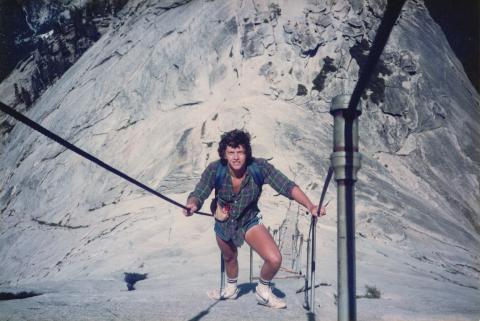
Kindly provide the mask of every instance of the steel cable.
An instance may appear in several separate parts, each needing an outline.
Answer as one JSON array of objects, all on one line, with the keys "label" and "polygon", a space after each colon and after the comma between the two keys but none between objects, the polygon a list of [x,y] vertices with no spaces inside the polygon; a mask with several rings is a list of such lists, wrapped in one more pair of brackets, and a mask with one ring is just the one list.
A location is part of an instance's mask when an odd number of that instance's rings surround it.
[{"label": "steel cable", "polygon": [[[115,168],[76,146],[50,131],[31,119],[16,111],[4,103],[0,102],[0,108],[2,111],[28,126],[34,130],[53,140],[59,144],[112,173],[143,189],[156,196],[166,201],[183,209],[188,209],[187,207],[164,195]],[[214,216],[211,214],[197,211],[196,214],[207,216]]]}]

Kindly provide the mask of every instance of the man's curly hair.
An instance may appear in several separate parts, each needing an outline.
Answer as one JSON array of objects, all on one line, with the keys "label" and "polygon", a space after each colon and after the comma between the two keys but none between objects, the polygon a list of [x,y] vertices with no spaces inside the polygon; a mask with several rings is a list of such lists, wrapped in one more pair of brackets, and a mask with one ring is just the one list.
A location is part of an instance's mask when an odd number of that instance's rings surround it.
[{"label": "man's curly hair", "polygon": [[226,164],[226,160],[225,153],[227,146],[235,148],[241,145],[244,146],[246,154],[246,161],[248,165],[252,159],[252,153],[250,141],[250,134],[246,131],[235,129],[233,130],[225,133],[221,135],[221,139],[219,143],[218,149],[218,153],[222,163]]}]

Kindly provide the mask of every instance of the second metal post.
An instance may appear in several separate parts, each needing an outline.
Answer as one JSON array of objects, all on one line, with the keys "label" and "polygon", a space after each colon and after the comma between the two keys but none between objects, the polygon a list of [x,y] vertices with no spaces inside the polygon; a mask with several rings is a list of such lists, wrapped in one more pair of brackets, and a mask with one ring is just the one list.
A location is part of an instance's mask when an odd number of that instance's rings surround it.
[{"label": "second metal post", "polygon": [[354,190],[357,172],[360,167],[360,155],[358,152],[358,117],[361,113],[360,106],[356,106],[353,110],[349,108],[350,95],[340,95],[333,98],[330,112],[334,118],[334,141],[333,152],[331,156],[331,160],[337,184],[337,269],[338,321],[356,321],[355,241],[355,197]]}]

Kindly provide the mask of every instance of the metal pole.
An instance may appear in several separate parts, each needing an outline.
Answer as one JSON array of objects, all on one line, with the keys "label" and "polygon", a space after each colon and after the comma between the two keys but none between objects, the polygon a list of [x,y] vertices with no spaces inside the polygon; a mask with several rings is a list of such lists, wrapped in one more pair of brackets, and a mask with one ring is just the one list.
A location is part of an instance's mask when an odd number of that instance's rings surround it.
[{"label": "metal pole", "polygon": [[300,241],[299,245],[298,256],[296,263],[296,268],[294,269],[298,272],[302,272],[300,271],[300,265],[302,253],[303,245],[303,235],[300,235]]},{"label": "metal pole", "polygon": [[220,296],[222,296],[222,290],[224,289],[225,285],[225,264],[222,252],[220,255],[221,265],[221,270],[220,287]]},{"label": "metal pole", "polygon": [[250,248],[250,284],[252,284],[253,280],[253,251],[251,246]]},{"label": "metal pole", "polygon": [[358,150],[358,117],[361,113],[360,105],[358,103],[353,110],[349,109],[350,95],[340,95],[333,98],[330,112],[334,118],[334,141],[333,152],[331,156],[331,160],[337,183],[337,261],[338,303],[338,321],[356,321],[355,248],[355,199],[354,190],[357,172],[360,167],[360,163],[361,159]]},{"label": "metal pole", "polygon": [[316,217],[312,217],[312,241],[311,250],[312,248],[311,257],[311,275],[310,279],[311,285],[310,308],[310,312],[315,313],[315,285],[316,257],[316,224],[317,220]]},{"label": "metal pole", "polygon": [[304,304],[306,309],[310,310],[309,303],[308,293],[309,289],[308,288],[309,284],[310,270],[310,235],[309,237],[306,241],[307,245],[307,252],[306,250],[307,257],[307,261],[305,277],[305,285],[304,300],[305,300]]},{"label": "metal pole", "polygon": [[292,259],[291,264],[291,268],[293,271],[295,264],[296,252],[295,235],[296,234],[292,234],[291,252]]}]

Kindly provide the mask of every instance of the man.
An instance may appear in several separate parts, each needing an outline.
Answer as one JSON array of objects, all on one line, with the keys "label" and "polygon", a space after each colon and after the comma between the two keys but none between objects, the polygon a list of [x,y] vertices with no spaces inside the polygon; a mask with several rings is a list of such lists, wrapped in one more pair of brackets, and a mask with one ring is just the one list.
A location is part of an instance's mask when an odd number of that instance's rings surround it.
[{"label": "man", "polygon": [[[226,268],[227,284],[221,293],[214,290],[207,293],[211,298],[220,299],[235,299],[238,294],[237,282],[238,274],[237,247],[242,245],[244,239],[253,248],[264,261],[260,274],[260,281],[256,289],[256,297],[259,303],[274,308],[286,308],[286,303],[271,292],[271,281],[281,266],[282,256],[277,246],[269,232],[261,222],[261,216],[257,205],[261,192],[261,184],[267,183],[280,194],[296,201],[308,209],[312,215],[317,216],[318,209],[298,186],[264,159],[256,159],[252,157],[250,141],[250,135],[244,131],[235,129],[222,135],[218,149],[220,159],[209,164],[203,173],[199,182],[192,193],[188,197],[186,206],[189,210],[184,210],[184,215],[190,216],[199,209],[215,187],[216,197],[212,209],[215,214],[215,230],[217,243],[223,255]],[[323,207],[320,212],[321,217],[327,213]]]}]

